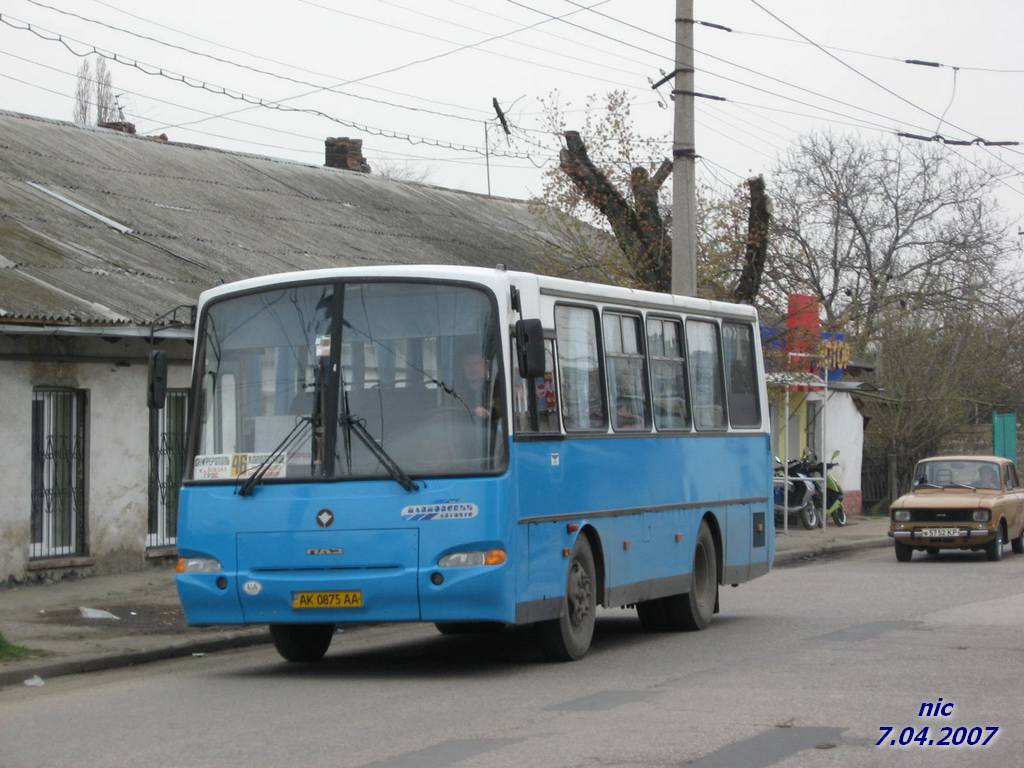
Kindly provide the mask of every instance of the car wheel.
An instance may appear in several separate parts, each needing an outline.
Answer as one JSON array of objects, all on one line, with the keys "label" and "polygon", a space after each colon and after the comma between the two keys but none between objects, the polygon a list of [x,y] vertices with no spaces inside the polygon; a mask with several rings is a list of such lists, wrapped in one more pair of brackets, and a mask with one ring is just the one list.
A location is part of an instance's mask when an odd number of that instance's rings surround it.
[{"label": "car wheel", "polygon": [[1021,534],[1015,538],[1011,540],[1011,545],[1013,553],[1018,554],[1024,554],[1024,530],[1022,530]]},{"label": "car wheel", "polygon": [[586,536],[581,535],[577,539],[572,554],[567,575],[565,598],[561,616],[557,619],[541,622],[539,626],[541,644],[547,656],[552,660],[567,661],[579,659],[588,651],[592,641],[596,616],[596,599],[597,589],[596,570],[590,545]]},{"label": "car wheel", "polygon": [[896,559],[900,562],[910,562],[913,556],[913,548],[898,541],[894,543]]},{"label": "car wheel", "polygon": [[985,552],[986,556],[989,561],[998,561],[1002,559],[1004,544],[1002,526],[997,526],[996,534],[992,541],[985,546]]},{"label": "car wheel", "polygon": [[286,660],[292,662],[313,662],[322,658],[330,646],[335,630],[335,624],[278,624],[270,626],[270,631],[276,650]]},{"label": "car wheel", "polygon": [[939,548],[935,547],[928,547],[926,550],[927,554],[933,556],[937,556],[940,552]]}]

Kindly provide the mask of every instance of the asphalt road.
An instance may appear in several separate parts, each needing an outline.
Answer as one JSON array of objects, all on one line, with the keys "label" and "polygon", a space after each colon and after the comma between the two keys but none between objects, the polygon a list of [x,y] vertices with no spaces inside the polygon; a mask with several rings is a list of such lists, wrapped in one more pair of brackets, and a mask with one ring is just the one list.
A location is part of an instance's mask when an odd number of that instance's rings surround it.
[{"label": "asphalt road", "polygon": [[[430,626],[384,626],[337,636],[325,661],[306,667],[283,663],[269,647],[183,659],[128,670],[56,679],[43,687],[0,690],[0,767],[64,766],[330,766],[374,768],[644,766],[756,768],[763,766],[1018,766],[1024,754],[1024,558],[1007,551],[1002,563],[988,563],[982,555],[958,553],[899,564],[888,549],[776,571],[756,582],[722,592],[722,612],[707,631],[693,634],[645,634],[631,611],[604,612],[591,653],[579,663],[554,664],[541,661],[528,632],[469,638],[442,637]],[[882,726],[894,726],[893,739],[906,727],[930,726],[927,739],[940,740],[943,728],[1000,726],[988,747],[875,746]],[[939,699],[955,705],[949,718],[918,717],[921,704]]]}]

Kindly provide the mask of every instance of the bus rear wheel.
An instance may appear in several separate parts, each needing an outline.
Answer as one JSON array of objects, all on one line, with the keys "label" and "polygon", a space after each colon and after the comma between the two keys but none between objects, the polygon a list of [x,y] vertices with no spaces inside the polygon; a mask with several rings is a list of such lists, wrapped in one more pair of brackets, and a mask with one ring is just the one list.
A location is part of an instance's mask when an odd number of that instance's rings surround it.
[{"label": "bus rear wheel", "polygon": [[689,592],[663,598],[666,629],[676,631],[697,631],[706,628],[711,622],[718,598],[717,553],[711,532],[706,522],[702,522],[698,534],[694,555]]},{"label": "bus rear wheel", "polygon": [[292,662],[312,662],[321,659],[328,650],[335,632],[335,624],[277,624],[270,626],[270,631],[276,650],[286,660]]},{"label": "bus rear wheel", "polygon": [[592,550],[587,537],[581,534],[576,541],[572,553],[567,576],[565,597],[561,616],[557,619],[541,622],[538,627],[541,644],[546,656],[552,660],[567,661],[579,659],[588,651],[592,641],[596,616],[596,597],[597,591],[596,572]]}]

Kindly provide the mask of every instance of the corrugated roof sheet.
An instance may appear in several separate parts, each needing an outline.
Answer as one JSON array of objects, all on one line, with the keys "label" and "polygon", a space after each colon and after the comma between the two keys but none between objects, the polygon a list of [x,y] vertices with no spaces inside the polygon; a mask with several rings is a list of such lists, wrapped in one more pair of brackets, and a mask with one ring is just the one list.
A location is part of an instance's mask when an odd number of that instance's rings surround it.
[{"label": "corrugated roof sheet", "polygon": [[[194,302],[201,291],[222,282],[295,269],[401,263],[493,266],[503,262],[508,268],[547,273],[568,271],[550,246],[559,239],[520,201],[389,180],[370,175],[149,139],[0,111],[0,320],[86,324],[146,324],[175,305]],[[34,187],[29,181],[132,230],[128,235]]]}]

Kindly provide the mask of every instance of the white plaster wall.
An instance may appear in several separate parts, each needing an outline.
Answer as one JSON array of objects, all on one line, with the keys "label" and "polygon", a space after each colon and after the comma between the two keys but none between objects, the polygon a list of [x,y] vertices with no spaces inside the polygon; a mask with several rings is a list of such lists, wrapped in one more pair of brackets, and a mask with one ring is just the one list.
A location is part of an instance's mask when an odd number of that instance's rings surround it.
[{"label": "white plaster wall", "polygon": [[827,428],[825,458],[829,458],[836,449],[840,451],[839,466],[832,470],[844,491],[861,491],[861,471],[864,435],[863,416],[855,404],[851,395],[846,392],[830,391],[826,408]]},{"label": "white plaster wall", "polygon": [[5,447],[0,453],[0,584],[12,578],[22,579],[27,569],[31,534],[30,522],[31,500],[31,412],[32,386],[29,380],[29,363],[0,361],[0,443]]},{"label": "white plaster wall", "polygon": [[[144,568],[148,510],[149,415],[146,405],[147,366],[143,361],[134,361],[128,366],[109,363],[64,363],[0,362],[0,436],[6,449],[0,452],[0,581],[25,579],[27,572],[30,532],[31,492],[31,405],[33,386],[68,386],[87,390],[87,554],[95,560],[94,573],[119,572]],[[171,387],[188,387],[190,374],[188,365],[170,365],[168,378]]]}]

